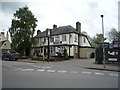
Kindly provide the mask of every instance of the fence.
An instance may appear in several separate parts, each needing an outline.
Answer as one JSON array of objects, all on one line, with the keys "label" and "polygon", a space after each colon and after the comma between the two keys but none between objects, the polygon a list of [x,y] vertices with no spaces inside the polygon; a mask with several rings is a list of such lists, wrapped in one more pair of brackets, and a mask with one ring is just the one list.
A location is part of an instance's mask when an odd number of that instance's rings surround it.
[{"label": "fence", "polygon": [[[105,51],[105,61],[108,62],[115,62],[113,61],[117,62],[120,62],[120,48],[106,48]],[[103,63],[103,49],[102,48],[98,48],[97,50],[96,48],[96,58],[95,56],[96,62],[97,62],[101,64]]]}]

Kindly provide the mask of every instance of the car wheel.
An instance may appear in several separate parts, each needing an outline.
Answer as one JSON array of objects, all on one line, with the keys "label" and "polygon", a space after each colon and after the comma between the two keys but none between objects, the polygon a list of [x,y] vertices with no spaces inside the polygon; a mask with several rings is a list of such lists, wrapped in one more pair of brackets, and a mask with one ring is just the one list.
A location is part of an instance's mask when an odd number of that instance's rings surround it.
[{"label": "car wheel", "polygon": [[12,59],[9,57],[6,59],[9,61]]},{"label": "car wheel", "polygon": [[15,58],[15,61],[17,61],[17,58]]}]

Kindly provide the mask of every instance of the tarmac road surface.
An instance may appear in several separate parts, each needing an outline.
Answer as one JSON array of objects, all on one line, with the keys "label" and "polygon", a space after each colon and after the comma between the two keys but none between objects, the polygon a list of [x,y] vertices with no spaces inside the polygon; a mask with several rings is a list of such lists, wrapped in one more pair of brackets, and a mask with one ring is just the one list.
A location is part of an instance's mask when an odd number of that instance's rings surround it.
[{"label": "tarmac road surface", "polygon": [[24,62],[8,61],[3,61],[2,70],[2,88],[118,88],[118,76],[119,78],[118,72],[108,71],[94,70],[90,69],[86,69],[78,67],[71,66],[67,67],[67,63],[63,65],[61,65],[54,63],[43,62],[41,63],[28,63]]}]

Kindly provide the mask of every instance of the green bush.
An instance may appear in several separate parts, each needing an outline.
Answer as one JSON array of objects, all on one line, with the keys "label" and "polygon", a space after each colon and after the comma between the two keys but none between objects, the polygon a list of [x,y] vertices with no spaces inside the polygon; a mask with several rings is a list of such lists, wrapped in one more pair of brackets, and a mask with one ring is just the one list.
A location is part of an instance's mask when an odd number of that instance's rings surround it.
[{"label": "green bush", "polygon": [[54,59],[54,57],[52,56],[50,56],[50,59]]},{"label": "green bush", "polygon": [[29,57],[27,56],[21,56],[21,59],[27,59]]},{"label": "green bush", "polygon": [[38,56],[34,55],[33,54],[32,58],[38,58]]},{"label": "green bush", "polygon": [[65,47],[63,54],[64,57],[68,57],[67,50]]},{"label": "green bush", "polygon": [[60,56],[61,58],[62,54],[60,52],[57,54],[59,58]]}]

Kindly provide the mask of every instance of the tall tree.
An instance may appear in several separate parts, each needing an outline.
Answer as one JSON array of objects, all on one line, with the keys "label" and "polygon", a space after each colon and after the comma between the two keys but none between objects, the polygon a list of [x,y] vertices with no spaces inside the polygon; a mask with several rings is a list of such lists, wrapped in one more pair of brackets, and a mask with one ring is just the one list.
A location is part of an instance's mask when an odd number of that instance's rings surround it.
[{"label": "tall tree", "polygon": [[120,40],[120,31],[118,31],[114,28],[112,28],[107,34],[109,40],[112,41],[116,40]]},{"label": "tall tree", "polygon": [[98,48],[99,47],[101,43],[104,43],[102,42],[106,39],[104,37],[103,39],[103,34],[96,34],[96,36],[94,36],[91,40],[91,42],[92,46]]},{"label": "tall tree", "polygon": [[25,53],[25,55],[29,55],[29,52],[32,45],[33,44],[35,43],[35,40],[33,36],[35,31],[36,25],[37,27],[36,21],[37,23],[37,20],[27,6],[26,6],[22,8],[18,8],[20,9],[18,11],[17,9],[13,16],[14,18],[13,17],[11,24],[12,22],[10,29],[9,27],[9,32],[11,37],[12,45],[12,49],[14,49],[18,51],[24,51]]}]

